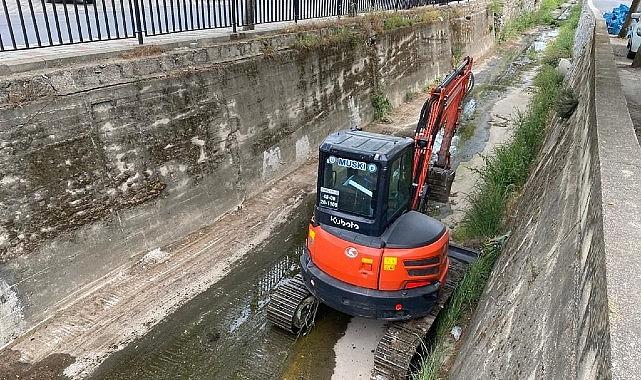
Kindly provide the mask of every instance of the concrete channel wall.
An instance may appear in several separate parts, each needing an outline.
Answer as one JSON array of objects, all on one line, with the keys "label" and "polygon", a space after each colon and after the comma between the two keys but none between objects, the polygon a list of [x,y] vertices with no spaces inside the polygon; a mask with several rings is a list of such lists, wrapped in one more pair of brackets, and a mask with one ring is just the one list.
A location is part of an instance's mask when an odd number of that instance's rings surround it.
[{"label": "concrete channel wall", "polygon": [[579,98],[579,105],[570,120],[555,119],[551,126],[538,163],[531,176],[510,220],[511,235],[495,267],[463,343],[452,372],[452,378],[520,378],[637,379],[641,377],[639,354],[641,338],[641,300],[638,295],[641,288],[641,252],[638,229],[641,224],[641,203],[638,198],[639,182],[641,178],[641,149],[637,142],[618,78],[608,37],[600,19],[596,25],[591,11],[586,6],[577,33],[573,68],[567,82]]},{"label": "concrete channel wall", "polygon": [[110,280],[104,275],[154,249],[205,226],[316,154],[317,145],[329,133],[373,120],[372,96],[379,90],[396,105],[450,70],[454,54],[482,55],[494,44],[493,15],[487,2],[481,1],[433,11],[433,20],[394,30],[372,31],[362,39],[342,38],[336,44],[303,47],[296,42],[312,33],[331,34],[328,29],[272,35],[221,43],[198,42],[197,47],[183,46],[167,51],[149,48],[103,57],[100,61],[76,59],[22,67],[5,68],[0,85],[0,346],[96,284]]}]

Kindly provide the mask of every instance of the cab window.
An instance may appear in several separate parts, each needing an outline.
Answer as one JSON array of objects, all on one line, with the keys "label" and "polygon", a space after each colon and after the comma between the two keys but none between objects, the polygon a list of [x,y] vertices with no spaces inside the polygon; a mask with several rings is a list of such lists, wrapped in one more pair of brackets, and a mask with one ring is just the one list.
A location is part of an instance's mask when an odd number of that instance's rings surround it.
[{"label": "cab window", "polygon": [[369,163],[352,160],[335,156],[330,156],[325,158],[323,177],[319,191],[319,205],[326,208],[335,209],[343,212],[371,218],[374,217],[374,211],[378,178],[378,166],[373,163]]},{"label": "cab window", "polygon": [[412,169],[412,151],[409,149],[393,162],[390,167],[389,177],[389,189],[387,203],[388,208],[386,215],[388,221],[394,218],[400,211],[405,209],[410,201],[411,193]]}]

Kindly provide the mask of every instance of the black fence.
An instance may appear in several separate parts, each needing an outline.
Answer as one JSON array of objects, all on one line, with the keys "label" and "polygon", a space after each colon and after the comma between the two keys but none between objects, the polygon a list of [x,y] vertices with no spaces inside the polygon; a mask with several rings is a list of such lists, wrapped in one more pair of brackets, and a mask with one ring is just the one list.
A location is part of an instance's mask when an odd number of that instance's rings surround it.
[{"label": "black fence", "polygon": [[0,0],[2,4],[0,11],[0,51],[17,50],[98,41],[135,38],[142,44],[145,37],[187,31],[220,28],[228,28],[235,33],[239,27],[259,24],[351,15],[364,12],[405,9],[432,4],[445,4],[452,0]]}]

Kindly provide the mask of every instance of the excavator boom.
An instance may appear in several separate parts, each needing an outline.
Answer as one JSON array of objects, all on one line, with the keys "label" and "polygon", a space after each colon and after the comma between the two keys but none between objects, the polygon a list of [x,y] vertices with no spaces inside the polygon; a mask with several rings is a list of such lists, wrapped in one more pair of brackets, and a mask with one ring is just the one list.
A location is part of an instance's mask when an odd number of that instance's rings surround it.
[{"label": "excavator boom", "polygon": [[472,71],[473,58],[467,56],[438,86],[432,89],[421,111],[414,138],[415,144],[413,167],[413,190],[411,206],[411,210],[418,210],[425,202],[427,197],[429,168],[432,162],[432,156],[438,133],[443,129],[443,135],[435,164],[435,166],[445,169],[450,169],[450,149],[452,138],[456,131],[463,101],[472,88],[474,83]]}]

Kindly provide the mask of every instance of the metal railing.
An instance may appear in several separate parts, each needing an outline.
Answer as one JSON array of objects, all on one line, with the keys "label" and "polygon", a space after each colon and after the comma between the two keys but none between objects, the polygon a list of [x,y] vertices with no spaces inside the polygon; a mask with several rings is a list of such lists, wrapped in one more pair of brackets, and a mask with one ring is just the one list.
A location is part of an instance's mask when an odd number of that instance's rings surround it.
[{"label": "metal railing", "polygon": [[236,33],[238,27],[249,27],[260,24],[352,15],[365,12],[404,9],[433,4],[445,4],[453,0],[0,0],[2,4],[0,11],[0,51],[18,50],[99,41],[136,38],[141,45],[145,37],[187,31],[221,28],[229,28],[232,33]]}]

